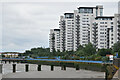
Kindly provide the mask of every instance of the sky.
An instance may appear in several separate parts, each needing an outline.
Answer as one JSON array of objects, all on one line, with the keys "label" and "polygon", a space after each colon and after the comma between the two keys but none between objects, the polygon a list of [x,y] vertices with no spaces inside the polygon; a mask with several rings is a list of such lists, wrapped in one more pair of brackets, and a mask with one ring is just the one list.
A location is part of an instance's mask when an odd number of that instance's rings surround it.
[{"label": "sky", "polygon": [[[61,1],[59,0],[55,2],[54,0],[51,0],[51,2],[47,0],[42,1],[40,0],[19,0],[21,1],[15,0],[2,0],[0,4],[0,26],[3,26],[1,27],[0,28],[0,50],[1,50],[0,52],[23,52],[26,50],[28,50],[35,47],[49,47],[49,33],[50,29],[57,28],[59,28],[59,21],[60,15],[62,15],[66,12],[72,12],[78,8],[76,7],[85,6],[90,6],[103,5],[104,9],[104,15],[111,15],[113,16],[118,11],[117,4],[118,0],[110,0],[105,2],[102,0],[100,2],[93,0],[92,1],[88,0],[86,2],[82,0],[81,1],[71,0],[65,2],[62,0]],[[87,2],[88,1],[90,2]]]}]

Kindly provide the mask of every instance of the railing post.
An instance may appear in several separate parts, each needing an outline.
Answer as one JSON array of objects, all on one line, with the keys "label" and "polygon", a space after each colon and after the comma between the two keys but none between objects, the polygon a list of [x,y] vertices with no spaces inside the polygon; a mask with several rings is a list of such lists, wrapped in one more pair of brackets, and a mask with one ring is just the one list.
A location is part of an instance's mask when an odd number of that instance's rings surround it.
[{"label": "railing post", "polygon": [[13,73],[17,72],[16,71],[16,64],[13,64]]},{"label": "railing post", "polygon": [[51,66],[51,71],[53,71],[54,70],[54,66],[52,64]]},{"label": "railing post", "polygon": [[29,70],[29,64],[25,64],[25,71],[28,72]]},{"label": "railing post", "polygon": [[42,65],[38,64],[38,71],[41,71],[41,66]]},{"label": "railing post", "polygon": [[0,72],[2,75],[2,66],[4,65],[0,64]]}]

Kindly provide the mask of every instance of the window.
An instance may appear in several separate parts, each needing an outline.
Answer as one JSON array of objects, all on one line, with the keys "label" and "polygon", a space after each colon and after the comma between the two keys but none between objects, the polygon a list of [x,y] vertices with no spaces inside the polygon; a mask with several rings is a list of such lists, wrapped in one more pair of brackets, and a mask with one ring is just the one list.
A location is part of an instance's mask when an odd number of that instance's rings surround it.
[{"label": "window", "polygon": [[104,22],[100,22],[100,24],[104,24]]},{"label": "window", "polygon": [[100,34],[104,34],[104,32],[100,32]]},{"label": "window", "polygon": [[79,11],[79,13],[93,13],[93,9],[91,8],[80,8]]}]

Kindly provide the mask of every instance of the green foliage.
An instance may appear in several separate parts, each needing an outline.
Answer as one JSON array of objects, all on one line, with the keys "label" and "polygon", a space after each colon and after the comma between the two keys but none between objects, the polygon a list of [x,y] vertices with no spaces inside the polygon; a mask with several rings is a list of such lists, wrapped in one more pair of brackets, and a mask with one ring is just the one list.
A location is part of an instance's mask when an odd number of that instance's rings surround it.
[{"label": "green foliage", "polygon": [[24,56],[39,57],[37,56],[46,56],[50,55],[50,53],[49,48],[45,48],[39,47],[37,48],[33,48],[30,50],[26,50]]},{"label": "green foliage", "polygon": [[118,52],[120,48],[120,41],[116,43],[115,43],[113,47],[113,51],[116,52]]},{"label": "green foliage", "polygon": [[118,51],[118,58],[120,58],[120,48]]},{"label": "green foliage", "polygon": [[107,54],[111,54],[112,52],[112,50],[110,49],[103,49],[105,48],[101,49],[96,53],[101,56],[106,56]]},{"label": "green foliage", "polygon": [[87,56],[94,55],[96,52],[96,48],[94,48],[94,46],[90,43],[89,43],[84,46],[86,47],[82,47],[80,44],[80,46],[75,53],[77,56]]},{"label": "green foliage", "polygon": [[106,62],[109,61],[109,57],[102,57],[102,61]]}]

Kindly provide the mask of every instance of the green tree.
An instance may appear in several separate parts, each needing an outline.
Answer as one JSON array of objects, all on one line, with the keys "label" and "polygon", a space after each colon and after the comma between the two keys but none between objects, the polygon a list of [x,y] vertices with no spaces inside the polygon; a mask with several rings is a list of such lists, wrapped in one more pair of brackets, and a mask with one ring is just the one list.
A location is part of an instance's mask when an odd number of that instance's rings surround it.
[{"label": "green tree", "polygon": [[113,45],[113,52],[118,52],[120,48],[120,41],[118,42]]},{"label": "green tree", "polygon": [[87,43],[89,44],[86,44],[83,50],[84,50],[86,56],[94,55],[96,53],[96,49],[91,43]]},{"label": "green tree", "polygon": [[120,48],[118,51],[118,58],[120,58]]},{"label": "green tree", "polygon": [[101,56],[106,56],[107,54],[111,54],[112,52],[112,50],[110,49],[103,49],[105,48],[101,49],[96,53]]}]

